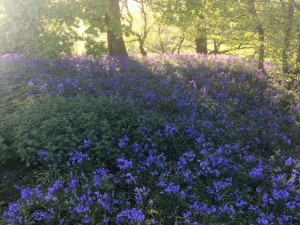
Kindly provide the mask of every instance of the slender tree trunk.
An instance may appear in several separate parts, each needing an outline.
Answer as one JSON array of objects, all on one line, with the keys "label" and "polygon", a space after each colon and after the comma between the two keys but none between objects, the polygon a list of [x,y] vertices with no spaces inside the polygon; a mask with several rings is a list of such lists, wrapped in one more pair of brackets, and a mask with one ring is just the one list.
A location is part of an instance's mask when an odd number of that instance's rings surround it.
[{"label": "slender tree trunk", "polygon": [[178,47],[177,54],[180,54],[181,49],[183,44],[185,40],[185,34],[183,34],[180,39],[180,41]]},{"label": "slender tree trunk", "polygon": [[161,30],[160,26],[158,29],[159,36],[159,40],[160,48],[162,54],[166,54],[167,52],[165,48],[165,46],[163,42]]},{"label": "slender tree trunk", "polygon": [[107,38],[109,54],[111,56],[116,56],[123,55],[128,56],[128,55],[124,41],[121,30],[121,15],[120,11],[119,0],[109,0],[110,13],[105,15],[105,19],[107,27]]},{"label": "slender tree trunk", "polygon": [[265,42],[265,33],[262,25],[258,17],[257,12],[255,5],[255,0],[248,0],[249,11],[250,13],[253,17],[256,23],[256,29],[259,37],[258,39],[259,43],[258,50],[258,69],[264,71],[265,50],[265,46],[264,48]]},{"label": "slender tree trunk", "polygon": [[289,71],[288,60],[288,52],[290,47],[290,43],[292,27],[294,18],[294,10],[295,2],[294,0],[290,0],[289,2],[287,16],[287,23],[285,29],[284,37],[283,42],[282,61],[283,72],[286,73],[290,72]]},{"label": "slender tree trunk", "polygon": [[195,40],[196,50],[197,53],[202,53],[206,54],[208,53],[207,42],[207,34],[206,29],[197,28],[199,29],[197,29],[198,31],[198,36]]},{"label": "slender tree trunk", "polygon": [[147,56],[147,53],[144,47],[144,40],[143,39],[139,34],[138,39],[139,45],[139,49],[141,53],[143,56]]}]

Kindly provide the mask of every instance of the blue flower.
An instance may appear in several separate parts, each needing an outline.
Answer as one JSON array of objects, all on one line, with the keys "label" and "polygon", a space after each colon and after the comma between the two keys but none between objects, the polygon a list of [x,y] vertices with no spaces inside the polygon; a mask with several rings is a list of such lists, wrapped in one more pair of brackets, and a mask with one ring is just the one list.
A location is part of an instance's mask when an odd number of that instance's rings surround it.
[{"label": "blue flower", "polygon": [[34,215],[35,220],[40,221],[46,221],[44,222],[48,221],[46,222],[53,220],[54,218],[54,212],[52,208],[48,209],[48,211],[36,211],[33,213]]},{"label": "blue flower", "polygon": [[192,212],[188,211],[188,212],[183,213],[183,218],[186,220],[192,216]]},{"label": "blue flower", "polygon": [[237,207],[242,208],[246,207],[248,204],[247,202],[243,200],[239,200],[236,204]]},{"label": "blue flower", "polygon": [[244,158],[248,163],[252,163],[255,162],[256,158],[255,156],[251,155],[247,156],[244,156]]},{"label": "blue flower", "polygon": [[118,158],[117,160],[119,169],[123,170],[127,170],[132,168],[133,165],[132,160],[127,160],[123,158]]},{"label": "blue flower", "polygon": [[39,150],[37,153],[38,156],[40,160],[44,161],[48,160],[49,152],[45,150]]},{"label": "blue flower", "polygon": [[175,126],[171,124],[166,124],[164,128],[164,134],[167,136],[174,136],[174,134],[176,134],[178,132],[178,128]]},{"label": "blue flower", "polygon": [[83,149],[85,149],[90,150],[91,148],[90,139],[84,139],[83,144]]},{"label": "blue flower", "polygon": [[76,167],[82,164],[86,161],[90,159],[89,158],[88,155],[79,151],[75,152],[69,153],[69,159],[67,163],[68,166],[76,166]]},{"label": "blue flower", "polygon": [[171,182],[166,186],[165,191],[166,193],[170,195],[173,194],[178,194],[180,190],[180,186],[178,185],[176,185],[172,182]]},{"label": "blue flower", "polygon": [[285,162],[285,165],[288,166],[293,166],[299,163],[299,160],[291,158],[290,156]]},{"label": "blue flower", "polygon": [[60,180],[56,180],[51,188],[48,189],[48,194],[51,195],[52,195],[58,191],[64,188],[64,186],[61,182]]},{"label": "blue flower", "polygon": [[291,195],[287,190],[273,190],[272,195],[273,193],[273,198],[276,200],[282,199],[286,201],[286,200],[290,199]]},{"label": "blue flower", "polygon": [[136,188],[134,189],[135,193],[135,200],[138,205],[141,206],[144,204],[144,200],[143,199],[145,195],[145,197],[148,196],[150,190],[146,189],[148,188],[142,187],[144,188]]},{"label": "blue flower", "polygon": [[125,148],[127,145],[129,141],[129,139],[126,134],[122,139],[119,140],[119,147],[121,148]]},{"label": "blue flower", "polygon": [[79,180],[77,178],[73,178],[69,184],[69,188],[70,190],[75,189],[76,189],[79,184]]},{"label": "blue flower", "polygon": [[252,169],[249,174],[250,178],[251,178],[256,181],[262,181],[264,178],[264,167],[261,161],[258,166]]},{"label": "blue flower", "polygon": [[82,220],[82,223],[85,224],[90,224],[91,222],[91,220],[89,216],[87,215],[86,214]]},{"label": "blue flower", "polygon": [[74,210],[75,212],[80,214],[85,213],[89,211],[89,207],[84,205],[78,205],[80,206],[76,206]]},{"label": "blue flower", "polygon": [[131,223],[129,224],[135,224],[143,222],[145,220],[145,216],[142,211],[143,210],[139,209],[134,208],[130,210],[128,209],[123,211],[117,215],[117,218],[118,224],[122,224],[123,223],[127,220]]}]

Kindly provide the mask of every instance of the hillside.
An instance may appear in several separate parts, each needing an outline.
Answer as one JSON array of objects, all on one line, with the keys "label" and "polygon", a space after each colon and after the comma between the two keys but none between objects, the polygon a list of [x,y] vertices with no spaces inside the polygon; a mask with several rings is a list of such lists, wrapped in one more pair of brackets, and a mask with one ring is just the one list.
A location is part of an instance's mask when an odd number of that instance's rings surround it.
[{"label": "hillside", "polygon": [[[15,55],[5,55],[0,58],[0,160],[4,165],[0,175],[1,184],[0,199],[3,224],[216,224],[300,224],[299,170],[300,146],[300,81],[297,75],[281,75],[275,64],[265,63],[266,73],[256,70],[253,62],[234,57],[200,55],[176,55],[135,58],[121,58],[105,57],[98,61],[83,57],[73,58],[64,57],[58,60],[35,60]],[[14,183],[16,188],[12,191]]]}]

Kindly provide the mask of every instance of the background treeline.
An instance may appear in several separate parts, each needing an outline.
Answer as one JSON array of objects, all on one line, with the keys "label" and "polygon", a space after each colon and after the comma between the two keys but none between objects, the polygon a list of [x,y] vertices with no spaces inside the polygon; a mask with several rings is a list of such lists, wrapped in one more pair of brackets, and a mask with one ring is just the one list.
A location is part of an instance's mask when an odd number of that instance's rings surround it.
[{"label": "background treeline", "polygon": [[0,54],[11,53],[19,53],[41,58],[54,58],[62,54],[72,55],[82,53],[98,58],[104,55],[141,55],[191,53],[195,52],[200,53],[235,55],[257,60],[259,69],[264,69],[264,62],[269,61],[278,63],[282,68],[283,72],[297,72],[300,67],[300,0],[294,0],[146,0],[0,0]]}]

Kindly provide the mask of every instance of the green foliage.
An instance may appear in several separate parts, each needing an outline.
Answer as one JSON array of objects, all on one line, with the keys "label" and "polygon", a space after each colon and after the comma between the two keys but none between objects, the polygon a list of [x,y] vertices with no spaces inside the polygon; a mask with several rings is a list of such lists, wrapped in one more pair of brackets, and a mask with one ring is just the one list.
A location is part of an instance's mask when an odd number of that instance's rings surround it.
[{"label": "green foliage", "polygon": [[96,41],[96,39],[94,38],[87,38],[86,41],[85,46],[86,50],[86,54],[89,55],[93,56],[95,58],[99,58],[99,56],[103,56],[103,55],[108,53],[107,48],[105,45],[105,42],[101,41]]},{"label": "green foliage", "polygon": [[[72,26],[75,26],[74,21],[70,25],[70,19],[68,22],[61,20],[63,14],[59,14],[60,12],[57,7],[45,1],[25,0],[27,1],[1,1],[0,4],[3,4],[5,11],[4,10],[5,19],[0,27],[0,52],[3,53],[9,52],[10,53],[21,53],[36,57],[51,58],[58,57],[60,53],[71,54],[71,48],[76,37],[76,34]],[[66,9],[62,3],[59,7]]]},{"label": "green foliage", "polygon": [[101,160],[108,162],[121,154],[120,150],[115,143],[125,135],[132,136],[137,135],[142,124],[152,119],[146,115],[139,117],[139,110],[134,108],[130,102],[124,101],[117,97],[104,98],[106,97],[92,98],[77,97],[70,99],[59,97],[53,98],[45,98],[29,102],[23,105],[14,113],[1,115],[0,124],[0,137],[1,153],[0,160],[3,162],[16,157],[24,162],[28,165],[32,164],[36,164],[37,151],[44,149],[52,153],[59,154],[65,157],[70,151],[75,151],[83,145],[83,138],[89,138],[96,141],[100,139],[100,143],[94,148],[97,150],[95,154]]}]

